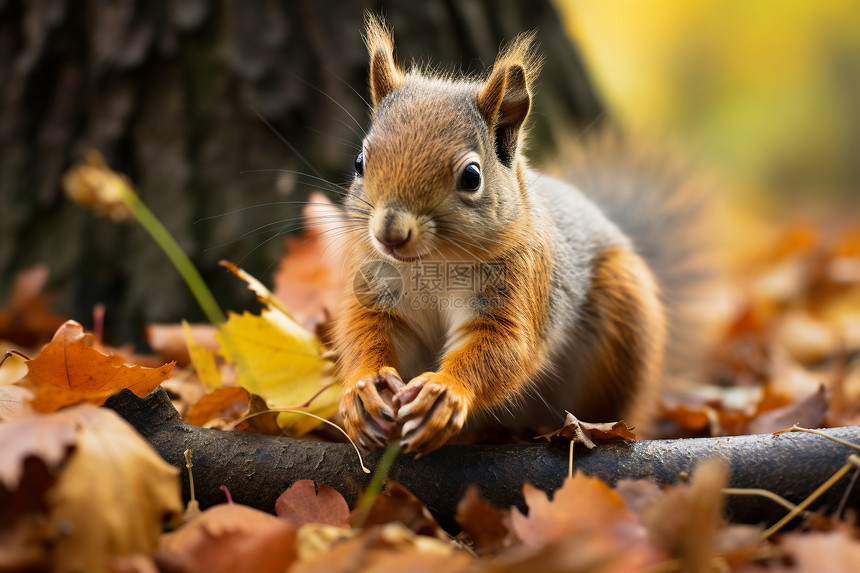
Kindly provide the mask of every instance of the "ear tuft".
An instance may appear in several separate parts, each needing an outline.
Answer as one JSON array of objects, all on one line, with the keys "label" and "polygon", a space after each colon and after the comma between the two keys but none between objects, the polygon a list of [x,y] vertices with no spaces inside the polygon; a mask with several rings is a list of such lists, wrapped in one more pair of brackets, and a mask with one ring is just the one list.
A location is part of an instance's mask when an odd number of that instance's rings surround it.
[{"label": "ear tuft", "polygon": [[533,47],[535,32],[520,35],[501,52],[494,65],[491,73],[478,95],[478,107],[495,139],[496,152],[499,159],[504,165],[510,166],[517,151],[522,126],[528,115],[531,106],[532,84],[540,70],[541,60],[534,51]]},{"label": "ear tuft", "polygon": [[370,59],[370,68],[369,83],[372,106],[376,108],[381,100],[387,95],[400,86],[403,81],[404,73],[395,64],[393,54],[394,47],[392,35],[387,25],[381,17],[370,12],[365,13],[365,32],[364,37]]}]

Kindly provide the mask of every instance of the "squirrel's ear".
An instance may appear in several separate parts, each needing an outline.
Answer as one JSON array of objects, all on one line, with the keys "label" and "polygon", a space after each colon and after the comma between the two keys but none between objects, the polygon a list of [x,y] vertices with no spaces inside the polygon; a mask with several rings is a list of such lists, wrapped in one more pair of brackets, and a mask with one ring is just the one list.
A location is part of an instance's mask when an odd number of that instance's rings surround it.
[{"label": "squirrel's ear", "polygon": [[534,56],[531,50],[534,33],[519,36],[499,57],[488,79],[478,94],[478,107],[495,139],[496,154],[503,164],[510,166],[517,151],[521,129],[528,115],[531,105],[531,84],[540,67],[539,59]]},{"label": "squirrel's ear", "polygon": [[371,102],[375,109],[383,98],[398,87],[403,82],[404,74],[395,64],[393,54],[394,45],[390,31],[382,19],[368,11],[365,17],[365,42],[367,46],[370,60],[370,70],[369,79]]}]

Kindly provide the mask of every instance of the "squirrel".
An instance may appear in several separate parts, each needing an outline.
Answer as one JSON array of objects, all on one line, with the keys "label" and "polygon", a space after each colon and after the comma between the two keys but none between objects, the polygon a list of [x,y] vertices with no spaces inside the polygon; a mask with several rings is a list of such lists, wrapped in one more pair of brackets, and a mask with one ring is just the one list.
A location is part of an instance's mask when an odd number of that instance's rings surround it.
[{"label": "squirrel", "polygon": [[[441,76],[418,70],[405,71],[395,63],[393,37],[382,19],[368,14],[365,35],[370,61],[371,123],[355,161],[355,174],[343,203],[350,230],[347,283],[350,290],[334,322],[332,342],[338,373],[343,383],[339,411],[347,432],[365,447],[379,447],[396,438],[405,452],[426,453],[443,445],[469,422],[491,414],[513,426],[533,427],[568,409],[583,420],[647,423],[654,413],[669,328],[659,279],[630,236],[610,217],[615,208],[603,209],[582,189],[529,168],[523,154],[526,121],[533,102],[533,85],[541,63],[533,49],[534,33],[521,35],[500,52],[486,80]],[[675,242],[673,216],[657,217],[650,226],[647,214],[628,204],[624,216],[652,237],[653,259],[670,258],[673,245],[660,245],[659,236]],[[588,153],[578,154],[587,168]]]}]

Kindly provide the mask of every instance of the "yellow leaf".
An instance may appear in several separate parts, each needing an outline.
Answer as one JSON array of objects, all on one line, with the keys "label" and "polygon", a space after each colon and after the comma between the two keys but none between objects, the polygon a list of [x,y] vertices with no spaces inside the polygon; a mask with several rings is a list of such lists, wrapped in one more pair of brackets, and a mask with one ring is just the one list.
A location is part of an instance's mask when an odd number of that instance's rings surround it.
[{"label": "yellow leaf", "polygon": [[[234,266],[227,264],[230,269],[247,282],[265,308],[259,316],[246,312],[241,315],[231,313],[227,322],[221,325],[217,336],[221,346],[221,354],[237,369],[240,386],[263,399],[270,408],[296,408],[314,398],[310,405],[302,410],[327,419],[336,413],[339,400],[339,386],[332,377],[333,364],[324,357],[325,348],[317,337],[298,323],[275,297],[257,280]],[[278,425],[292,435],[302,435],[321,422],[313,418],[290,413],[281,413],[278,417]]]},{"label": "yellow leaf", "polygon": [[80,405],[52,415],[57,419],[64,418],[77,429],[75,448],[55,486],[48,495],[51,529],[58,533],[52,544],[53,571],[107,571],[110,557],[135,554],[153,555],[157,547],[165,518],[181,515],[182,507],[177,469],[166,463],[133,428],[112,411],[89,405]]},{"label": "yellow leaf", "polygon": [[194,342],[191,327],[184,319],[182,322],[186,337],[186,341],[191,361],[196,371],[201,382],[208,392],[212,392],[222,387],[222,380],[221,373],[216,363],[215,354],[209,349]]}]

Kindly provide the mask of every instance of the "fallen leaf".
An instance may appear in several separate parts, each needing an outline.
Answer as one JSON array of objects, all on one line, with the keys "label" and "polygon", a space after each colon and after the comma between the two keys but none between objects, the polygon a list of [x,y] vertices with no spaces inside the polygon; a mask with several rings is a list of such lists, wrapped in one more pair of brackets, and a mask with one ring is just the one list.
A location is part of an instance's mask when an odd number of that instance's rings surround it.
[{"label": "fallen leaf", "polygon": [[681,570],[693,573],[706,573],[711,571],[711,558],[715,555],[718,535],[723,526],[722,513],[724,496],[722,492],[728,481],[728,468],[723,461],[713,458],[703,461],[693,474],[690,484],[679,484],[666,491],[662,497],[643,510],[643,520],[648,530],[649,537],[655,545],[681,561]]},{"label": "fallen leaf", "polygon": [[313,556],[295,563],[289,573],[316,573],[322,571],[333,573],[349,573],[357,571],[364,573],[386,573],[394,571],[407,571],[411,573],[435,573],[439,571],[453,572],[465,568],[473,562],[473,558],[452,543],[429,537],[417,535],[399,523],[392,523],[365,530],[361,535],[345,540],[338,540],[327,552],[315,552]]},{"label": "fallen leaf", "polygon": [[10,385],[0,386],[0,422],[6,422],[31,415],[33,410],[30,404],[34,397],[33,393],[28,389],[20,386]]},{"label": "fallen leaf", "polygon": [[[241,315],[231,313],[227,322],[221,325],[218,335],[222,355],[237,369],[240,385],[249,392],[262,398],[269,408],[299,408],[324,418],[333,417],[339,404],[340,390],[332,375],[333,364],[324,357],[325,349],[317,337],[296,322],[287,309],[258,281],[240,269],[224,263],[247,283],[265,307],[259,316],[246,312]],[[291,435],[300,435],[316,427],[321,422],[311,417],[282,412],[278,416],[278,425]]]},{"label": "fallen leaf", "polygon": [[46,345],[37,357],[27,362],[29,373],[27,379],[35,386],[36,394],[32,404],[34,409],[41,412],[51,412],[68,405],[84,402],[102,404],[110,396],[126,387],[140,397],[144,397],[170,376],[174,364],[170,363],[154,369],[137,366],[127,366],[116,356],[104,354],[91,347],[81,325],[74,321],[68,321],[59,328],[50,343]]},{"label": "fallen leaf", "polygon": [[175,531],[162,536],[155,559],[160,571],[164,573],[235,573],[240,572],[269,573],[284,573],[296,557],[296,530],[291,524],[261,511],[237,504],[222,504],[211,507]]},{"label": "fallen leaf", "polygon": [[[189,353],[188,342],[188,333],[184,321],[180,324],[147,324],[145,330],[146,340],[149,346],[165,361],[175,361],[178,365],[183,367],[191,363],[192,359]],[[191,336],[196,346],[201,347],[213,352],[218,352],[219,346],[216,336],[217,328],[210,324],[192,324],[187,326],[191,332]]]},{"label": "fallen leaf", "polygon": [[203,427],[216,418],[223,418],[228,421],[234,421],[247,414],[249,400],[247,391],[240,387],[224,387],[204,396],[191,406],[187,413],[182,418],[188,424]]},{"label": "fallen leaf", "polygon": [[313,193],[308,200],[310,204],[304,208],[305,231],[297,237],[288,237],[285,242],[285,254],[274,277],[274,293],[292,312],[298,322],[311,330],[328,319],[327,312],[333,312],[337,309],[344,291],[344,258],[347,251],[343,246],[344,239],[336,231],[348,224],[342,208],[333,204],[321,193]]},{"label": "fallen leaf", "polygon": [[457,505],[456,520],[471,542],[472,548],[480,555],[496,553],[504,547],[504,542],[509,533],[505,524],[507,511],[494,506],[484,499],[476,485],[472,484],[467,489],[463,497]]},{"label": "fallen leaf", "polygon": [[818,391],[805,398],[778,409],[768,411],[760,414],[751,420],[748,427],[748,432],[752,434],[763,433],[772,433],[796,424],[803,427],[812,428],[821,427],[829,408],[828,394],[824,385],[820,385]]},{"label": "fallen leaf", "polygon": [[617,494],[623,499],[627,508],[636,515],[641,517],[645,510],[662,498],[664,491],[653,479],[622,479],[617,482],[614,489]]},{"label": "fallen leaf", "polygon": [[[507,540],[509,544],[521,541],[527,548],[550,548],[559,544],[569,543],[573,540],[584,545],[582,551],[587,552],[599,562],[604,563],[613,571],[624,571],[635,570],[660,559],[661,555],[654,550],[648,542],[645,529],[633,513],[627,509],[622,498],[605,483],[597,478],[587,477],[578,470],[572,477],[565,480],[563,485],[555,492],[551,501],[547,494],[528,484],[524,485],[523,492],[528,509],[527,517],[516,508],[511,508],[510,519],[511,536]],[[562,551],[563,558],[574,558]]]},{"label": "fallen leaf", "polygon": [[32,457],[41,460],[49,470],[56,473],[67,460],[77,441],[77,429],[67,416],[31,416],[0,425],[0,484],[9,492],[17,489],[22,480],[25,459]]},{"label": "fallen leaf", "polygon": [[52,334],[64,322],[64,318],[56,314],[50,309],[49,300],[42,292],[48,280],[49,270],[46,265],[39,265],[30,269],[21,271],[16,275],[9,298],[5,306],[0,309],[0,340],[7,340],[23,347],[32,348],[49,340]]},{"label": "fallen leaf", "polygon": [[55,486],[48,494],[51,527],[57,535],[52,544],[53,571],[84,571],[93,572],[106,571],[110,556],[138,554],[152,555],[157,548],[163,525],[170,519],[182,515],[182,506],[177,469],[166,463],[134,429],[112,411],[90,405],[81,405],[50,415],[66,419],[77,430],[75,449]]},{"label": "fallen leaf", "polygon": [[[201,382],[207,391],[211,392],[220,388],[223,383],[221,373],[216,362],[216,351],[207,346],[196,343],[192,328],[184,319],[182,323],[185,335],[185,339],[190,359]],[[212,334],[214,338],[216,334],[214,330]]]},{"label": "fallen leaf", "polygon": [[562,428],[553,432],[539,436],[549,440],[554,436],[570,438],[575,443],[580,443],[591,449],[596,447],[594,440],[600,441],[604,440],[621,439],[635,441],[636,437],[624,421],[601,423],[592,423],[580,421],[571,413],[566,410],[566,418]]},{"label": "fallen leaf", "polygon": [[389,479],[386,483],[384,490],[377,496],[362,518],[365,528],[392,522],[399,522],[418,535],[432,536],[443,535],[438,524],[424,504],[403,486]]},{"label": "fallen leaf", "polygon": [[12,535],[19,535],[17,547],[36,547],[42,559],[51,562],[51,571],[107,571],[111,556],[154,553],[166,517],[179,514],[182,508],[176,469],[164,462],[130,426],[112,411],[89,405],[80,405],[52,414],[27,417],[0,425],[0,502],[1,528],[14,527]]},{"label": "fallen leaf", "polygon": [[357,529],[348,529],[338,526],[316,523],[307,523],[298,529],[296,546],[299,560],[306,561],[314,559],[329,552],[338,544],[346,540],[354,538],[361,532]]},{"label": "fallen leaf", "polygon": [[316,489],[313,480],[299,480],[282,493],[276,501],[275,506],[275,511],[278,517],[290,523],[296,528],[308,523],[326,524],[349,529],[350,519],[349,507],[341,494],[328,486],[321,483]]}]

